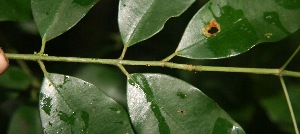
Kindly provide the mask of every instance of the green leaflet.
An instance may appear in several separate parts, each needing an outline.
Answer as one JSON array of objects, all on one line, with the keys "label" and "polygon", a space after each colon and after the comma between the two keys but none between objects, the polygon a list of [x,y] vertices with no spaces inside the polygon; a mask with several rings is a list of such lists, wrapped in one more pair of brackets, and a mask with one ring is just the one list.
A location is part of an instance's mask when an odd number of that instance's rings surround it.
[{"label": "green leaflet", "polygon": [[[254,0],[250,1],[238,0],[212,0],[199,10],[190,22],[187,27],[176,51],[176,55],[193,59],[211,59],[224,58],[238,55],[249,50],[257,44],[263,42],[274,42],[282,39],[299,29],[300,25],[300,1],[268,0]],[[211,21],[215,21],[219,27],[210,25]],[[207,33],[213,33],[209,37]]]},{"label": "green leaflet", "polygon": [[39,31],[41,36],[44,41],[48,41],[54,38],[67,31],[75,25],[80,20],[84,17],[87,13],[99,0],[32,0],[31,3],[33,15]]},{"label": "green leaflet", "polygon": [[131,46],[139,42],[149,38],[156,34],[161,30],[168,19],[172,17],[176,17],[183,13],[195,0],[120,0],[119,7],[118,21],[121,35],[125,46]]},{"label": "green leaflet", "polygon": [[198,89],[181,80],[166,75],[158,74],[133,74],[128,80],[127,93],[128,107],[131,120],[137,133],[179,133],[177,134],[186,133],[245,133],[241,127],[223,110],[212,100],[204,94]]},{"label": "green leaflet", "polygon": [[133,133],[127,114],[123,107],[110,98],[101,90],[97,88],[93,85],[77,78],[64,75],[50,73],[48,78],[45,78],[41,89],[40,98],[40,112],[42,124],[45,133]]}]

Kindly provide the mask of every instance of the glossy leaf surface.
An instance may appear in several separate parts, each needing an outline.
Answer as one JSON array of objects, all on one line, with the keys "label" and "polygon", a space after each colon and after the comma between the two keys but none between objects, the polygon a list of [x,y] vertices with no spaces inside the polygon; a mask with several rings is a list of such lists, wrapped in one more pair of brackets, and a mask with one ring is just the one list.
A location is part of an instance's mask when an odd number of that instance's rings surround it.
[{"label": "glossy leaf surface", "polygon": [[34,107],[28,106],[22,106],[17,109],[12,118],[9,125],[8,134],[21,134],[19,133],[26,134],[38,134],[42,133],[42,128],[38,109]]},{"label": "glossy leaf surface", "polygon": [[49,133],[133,133],[131,127],[127,113],[120,105],[110,98],[101,90],[97,88],[93,85],[77,78],[58,74],[49,74],[49,77],[44,79],[44,80],[40,95],[40,112],[42,123],[43,128],[44,126],[44,132]]},{"label": "glossy leaf surface", "polygon": [[31,3],[34,19],[38,27],[38,29],[43,40],[48,41],[56,37],[70,29],[72,27],[87,14],[87,12],[100,0],[32,0]]},{"label": "glossy leaf surface", "polygon": [[234,121],[229,116],[225,111],[220,108],[217,104],[198,89],[181,80],[166,75],[158,74],[133,74],[128,81],[127,91],[128,99],[127,97],[130,117],[137,133],[165,133],[163,134],[172,133],[201,133],[206,134],[213,133],[217,134],[224,133],[244,133],[243,129]]},{"label": "glossy leaf surface", "polygon": [[17,21],[28,20],[32,18],[30,3],[30,0],[0,0],[0,21]]},{"label": "glossy leaf surface", "polygon": [[187,27],[176,51],[177,55],[193,59],[210,59],[223,58],[237,55],[247,51],[258,43],[265,42],[272,42],[280,40],[299,29],[300,25],[300,1],[298,0],[289,1],[281,0],[253,0],[249,1],[245,0],[211,0],[199,10],[190,22]]},{"label": "glossy leaf surface", "polygon": [[124,45],[129,46],[133,45],[139,42],[149,38],[160,31],[163,27],[165,23],[169,18],[178,16],[186,10],[195,0],[120,0],[119,7],[118,21],[120,30]]},{"label": "glossy leaf surface", "polygon": [[0,80],[0,87],[4,88],[13,89],[22,90],[26,90],[30,85],[32,81],[32,77],[28,75],[23,71],[19,68],[15,66],[10,66],[6,71],[6,72],[1,75]]}]

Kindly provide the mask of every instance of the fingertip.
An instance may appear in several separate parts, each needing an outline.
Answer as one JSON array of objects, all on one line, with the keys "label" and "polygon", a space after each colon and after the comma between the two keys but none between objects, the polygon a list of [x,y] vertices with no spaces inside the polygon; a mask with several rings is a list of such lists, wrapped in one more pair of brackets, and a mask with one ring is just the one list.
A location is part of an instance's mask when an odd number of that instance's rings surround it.
[{"label": "fingertip", "polygon": [[9,65],[9,61],[6,57],[4,52],[0,46],[0,75],[3,74],[8,67]]}]

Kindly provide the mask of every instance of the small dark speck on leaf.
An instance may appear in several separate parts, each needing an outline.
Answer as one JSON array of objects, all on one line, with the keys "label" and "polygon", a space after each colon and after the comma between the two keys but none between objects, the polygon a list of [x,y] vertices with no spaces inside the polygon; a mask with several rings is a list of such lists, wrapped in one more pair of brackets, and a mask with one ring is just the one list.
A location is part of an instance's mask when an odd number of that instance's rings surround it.
[{"label": "small dark speck on leaf", "polygon": [[177,111],[180,115],[184,115],[185,113],[185,111],[181,109]]},{"label": "small dark speck on leaf", "polygon": [[122,121],[117,121],[113,123],[121,124],[124,124],[124,122]]}]

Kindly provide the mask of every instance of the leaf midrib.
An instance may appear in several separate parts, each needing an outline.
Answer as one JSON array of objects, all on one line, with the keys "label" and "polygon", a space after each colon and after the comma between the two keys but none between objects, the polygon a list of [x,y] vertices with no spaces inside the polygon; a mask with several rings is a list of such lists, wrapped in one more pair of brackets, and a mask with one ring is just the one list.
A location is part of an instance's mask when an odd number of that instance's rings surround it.
[{"label": "leaf midrib", "polygon": [[47,39],[47,35],[49,34],[47,34],[50,28],[50,31],[53,26],[53,22],[57,21],[58,17],[59,18],[57,14],[58,14],[58,11],[61,11],[62,7],[65,7],[65,4],[61,4],[63,0],[60,0],[59,3],[56,3],[60,5],[61,6],[58,6],[57,10],[55,10],[54,16],[51,20],[51,22],[50,22],[48,27],[45,31],[43,38],[43,40],[46,40],[47,41],[52,39]]},{"label": "leaf midrib", "polygon": [[131,36],[129,37],[127,42],[126,45],[129,46],[133,45],[132,43],[131,45],[131,41],[133,38],[134,36],[135,38],[136,32],[139,26],[142,21],[140,20],[144,20],[143,19],[150,10],[151,8],[154,4],[155,2],[156,4],[156,0],[152,0],[154,1],[149,5],[149,9],[148,7],[145,12],[143,14],[138,21],[138,22],[132,32]]}]

